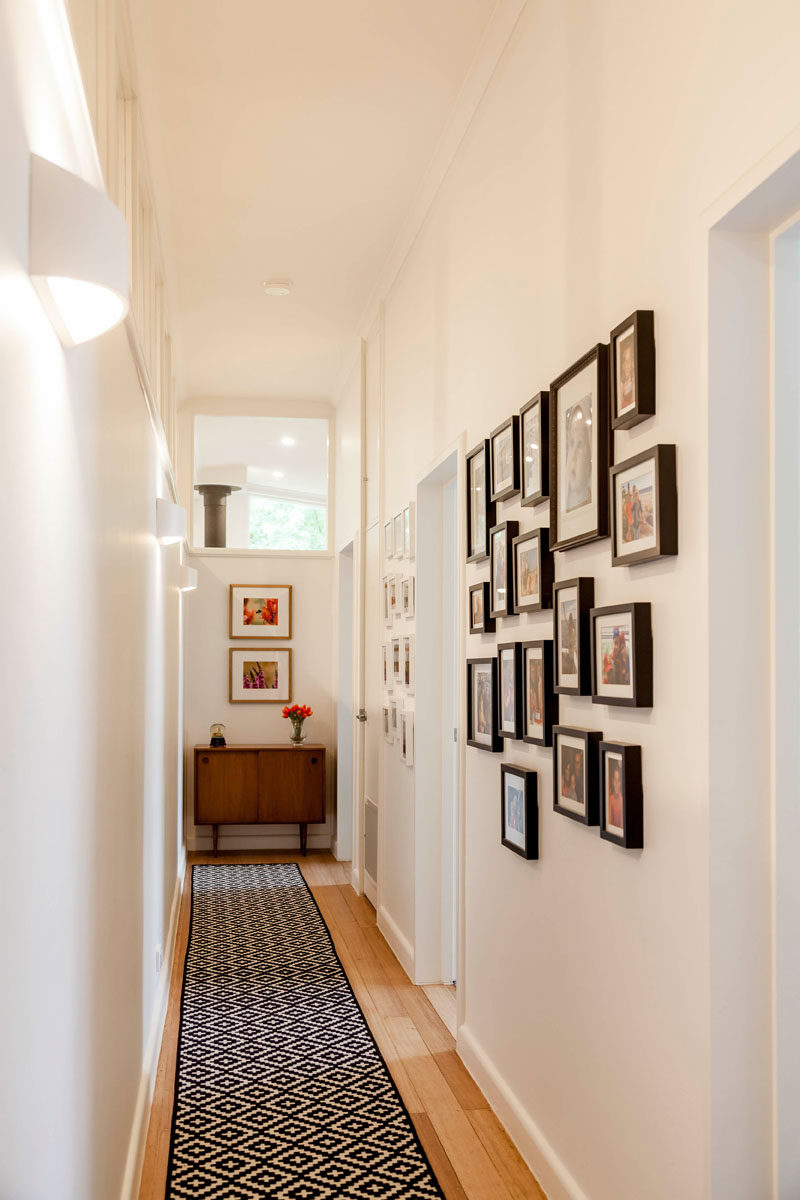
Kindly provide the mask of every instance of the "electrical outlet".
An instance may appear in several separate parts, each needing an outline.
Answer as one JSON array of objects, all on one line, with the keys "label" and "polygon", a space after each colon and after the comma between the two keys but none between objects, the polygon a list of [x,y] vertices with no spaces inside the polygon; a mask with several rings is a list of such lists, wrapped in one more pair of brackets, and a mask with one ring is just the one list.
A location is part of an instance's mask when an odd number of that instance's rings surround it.
[{"label": "electrical outlet", "polygon": [[163,959],[162,948],[160,944],[158,944],[155,949],[155,966],[156,976],[160,975],[163,963]]}]

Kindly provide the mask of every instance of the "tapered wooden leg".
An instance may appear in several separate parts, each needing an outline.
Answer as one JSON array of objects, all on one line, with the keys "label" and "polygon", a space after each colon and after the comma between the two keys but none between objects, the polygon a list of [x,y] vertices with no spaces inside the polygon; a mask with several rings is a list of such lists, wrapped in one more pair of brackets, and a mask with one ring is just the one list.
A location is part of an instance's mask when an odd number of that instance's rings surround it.
[{"label": "tapered wooden leg", "polygon": [[218,825],[214,824],[212,827],[213,845],[213,855],[216,857],[218,854]]},{"label": "tapered wooden leg", "polygon": [[306,856],[307,838],[307,823],[300,823],[299,827],[300,831],[300,847],[302,856]]}]

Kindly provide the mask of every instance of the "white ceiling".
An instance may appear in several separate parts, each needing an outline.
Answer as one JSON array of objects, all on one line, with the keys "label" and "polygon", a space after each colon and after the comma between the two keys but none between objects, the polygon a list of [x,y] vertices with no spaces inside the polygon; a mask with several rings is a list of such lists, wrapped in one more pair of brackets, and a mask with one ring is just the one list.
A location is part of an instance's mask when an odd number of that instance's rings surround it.
[{"label": "white ceiling", "polygon": [[327,496],[328,464],[328,421],[324,419],[197,415],[194,425],[195,449],[195,478],[201,482],[254,483],[275,491],[320,496]]},{"label": "white ceiling", "polygon": [[[493,0],[283,0],[134,0],[137,41],[147,61],[142,83],[158,165],[157,184],[173,284],[173,307],[186,396],[328,398],[364,307],[443,130],[495,5]],[[292,279],[295,288],[288,298],[266,297],[260,284],[267,279]]]}]

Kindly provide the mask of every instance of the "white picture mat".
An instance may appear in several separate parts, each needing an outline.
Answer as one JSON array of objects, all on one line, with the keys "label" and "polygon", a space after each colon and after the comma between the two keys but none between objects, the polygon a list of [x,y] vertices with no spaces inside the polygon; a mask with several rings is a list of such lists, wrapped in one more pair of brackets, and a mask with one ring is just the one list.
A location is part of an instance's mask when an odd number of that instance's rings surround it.
[{"label": "white picture mat", "polygon": [[[291,682],[290,673],[291,651],[287,649],[275,649],[271,647],[260,646],[249,648],[234,648],[231,658],[231,701],[266,702],[279,702],[288,703],[291,698]],[[244,666],[245,662],[269,665],[274,663],[277,667],[277,687],[264,689],[245,688],[243,684]]]},{"label": "white picture mat", "polygon": [[[598,696],[628,699],[633,699],[634,653],[632,633],[632,615],[627,611],[595,617],[594,634],[596,692]],[[626,684],[608,683],[603,682],[604,670],[604,658],[609,649],[609,642],[613,640],[613,630],[618,630],[624,637],[627,651],[630,682]]]},{"label": "white picture mat", "polygon": [[[586,748],[582,739],[566,734],[559,734],[557,738],[557,748],[556,779],[558,791],[558,806],[582,816],[586,813],[586,765],[585,758]],[[565,748],[580,751],[581,770],[577,777],[581,782],[583,789],[583,802],[563,794],[562,790],[563,776],[563,752]]]},{"label": "white picture mat", "polygon": [[[657,512],[656,463],[655,459],[649,459],[620,472],[614,477],[615,497],[615,548],[617,557],[623,557],[654,548],[656,544]],[[640,500],[646,513],[649,498],[652,502],[652,533],[627,542],[623,541],[623,490],[635,485],[640,492]],[[643,490],[643,480],[649,487],[649,497]]]},{"label": "white picture mat", "polygon": [[[598,431],[597,408],[597,359],[593,359],[571,379],[559,387],[556,394],[556,406],[558,461],[558,486],[557,541],[567,541],[590,532],[596,528],[598,523]],[[579,404],[583,405],[591,425],[590,439],[591,463],[588,480],[589,488],[589,500],[579,506],[577,494],[572,501],[573,507],[568,511],[567,506],[570,502],[570,481],[568,475],[569,441],[566,428],[566,415]]]},{"label": "white picture mat", "polygon": [[[250,638],[263,640],[267,638],[279,640],[291,638],[291,585],[264,586],[260,585],[232,585],[230,596],[230,619],[231,623],[230,636],[235,639]],[[278,621],[275,625],[255,624],[246,625],[244,621],[244,599],[252,601],[278,600]],[[249,604],[247,608],[258,607]]]}]

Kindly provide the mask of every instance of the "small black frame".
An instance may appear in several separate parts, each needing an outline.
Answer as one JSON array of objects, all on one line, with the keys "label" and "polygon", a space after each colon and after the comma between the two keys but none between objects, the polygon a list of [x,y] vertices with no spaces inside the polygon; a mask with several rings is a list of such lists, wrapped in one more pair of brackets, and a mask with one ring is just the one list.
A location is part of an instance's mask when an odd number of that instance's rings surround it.
[{"label": "small black frame", "polygon": [[[599,825],[599,748],[603,735],[601,731],[589,730],[582,728],[558,725],[553,729],[553,810],[581,824],[592,826]],[[559,784],[559,743],[561,738],[567,736],[582,742],[584,751],[583,772],[584,812],[580,813],[562,805]]]},{"label": "small black frame", "polygon": [[[498,675],[497,698],[497,709],[498,733],[501,738],[506,739],[520,740],[522,732],[522,664],[521,643],[516,642],[498,644],[497,649]],[[503,728],[503,696],[504,674],[502,665],[503,653],[509,651],[513,654],[512,675],[514,691],[514,706],[513,729],[507,730]]]},{"label": "small black frame", "polygon": [[[554,561],[549,549],[549,531],[546,527],[529,531],[514,538],[512,542],[513,572],[514,587],[513,606],[514,613],[533,612],[551,608],[553,601]],[[517,558],[517,547],[535,539],[538,543],[537,562],[539,578],[539,601],[524,600],[519,597],[520,577]]]},{"label": "small black frame", "polygon": [[[486,559],[489,553],[489,532],[495,521],[495,508],[490,498],[491,480],[491,446],[488,438],[478,443],[466,456],[466,505],[467,563],[476,562]],[[471,500],[472,496],[471,463],[482,451],[484,455],[484,495],[483,499],[485,532],[486,530],[485,543],[473,552],[471,550],[473,540]]]},{"label": "small black frame", "polygon": [[[468,592],[468,628],[470,633],[477,634],[491,633],[495,631],[496,622],[494,618],[489,615],[491,597],[489,581],[482,581],[469,587]],[[472,599],[473,593],[482,593],[483,611],[483,621],[480,625],[473,621],[473,604]]]},{"label": "small black frame", "polygon": [[[590,629],[590,612],[594,604],[594,579],[589,576],[556,581],[553,588],[554,634],[554,692],[566,695],[591,695]],[[577,592],[577,618],[575,631],[576,641],[577,683],[562,683],[565,672],[563,658],[559,646],[559,595],[561,591],[574,587]]]},{"label": "small black frame", "polygon": [[[486,657],[467,659],[467,745],[489,752],[500,752],[503,747],[503,742],[498,733],[497,718],[497,685],[498,663],[496,656],[492,655]],[[489,705],[491,724],[490,745],[485,743],[475,740],[473,702],[473,676],[474,668],[479,665],[489,666],[491,675],[491,693]]]},{"label": "small black frame", "polygon": [[[599,781],[600,801],[600,837],[627,849],[643,849],[643,799],[641,746],[628,743],[602,740],[599,747],[600,759]],[[606,758],[609,752],[621,757],[622,795],[622,825],[622,836],[608,829],[607,818]]]},{"label": "small black frame", "polygon": [[[549,446],[549,391],[545,390],[538,393],[522,407],[519,415],[520,421],[519,430],[520,480],[521,506],[531,506],[549,500],[549,473],[550,469]],[[539,414],[539,436],[540,486],[538,491],[526,493],[525,478],[525,437],[526,417],[537,405]]]},{"label": "small black frame", "polygon": [[[530,744],[542,746],[552,746],[552,727],[557,724],[559,719],[559,698],[553,688],[553,665],[554,643],[550,638],[521,643],[522,659],[522,692],[523,702],[522,725],[522,740]],[[534,736],[528,734],[530,710],[529,701],[530,695],[527,669],[528,651],[540,650],[543,665],[542,698],[543,712],[542,736]]]},{"label": "small black frame", "polygon": [[[637,310],[612,330],[609,336],[610,348],[609,376],[610,383],[611,420],[613,429],[629,429],[654,415],[656,411],[656,382],[655,359],[654,314],[652,310]],[[633,358],[635,403],[621,415],[618,412],[617,356],[619,338],[633,326]]]},{"label": "small black frame", "polygon": [[[653,704],[653,649],[651,615],[651,606],[649,602],[633,602],[590,609],[591,670],[592,703],[629,707],[650,708]],[[625,686],[630,688],[630,696],[599,694],[599,688],[602,684],[601,673],[598,667],[598,655],[600,648],[597,644],[596,632],[598,619],[617,614],[629,614],[631,619],[630,680]]]},{"label": "small black frame", "polygon": [[[501,766],[501,843],[505,847],[527,860],[534,860],[539,858],[538,813],[538,772],[504,762]],[[522,782],[524,810],[524,849],[508,840],[506,834],[505,809],[505,781],[508,774],[517,778]]]},{"label": "small black frame", "polygon": [[[604,538],[609,535],[609,517],[608,494],[609,471],[613,458],[609,413],[609,346],[599,342],[552,383],[549,392],[550,426],[549,448],[550,454],[550,550],[564,550]],[[558,420],[559,411],[558,398],[559,390],[592,362],[596,362],[596,407],[592,417],[597,423],[597,495],[594,507],[595,525],[584,532],[558,540],[560,483],[558,467],[559,447]]]},{"label": "small black frame", "polygon": [[[515,521],[506,521],[493,526],[489,535],[490,569],[490,606],[489,615],[493,618],[511,616],[514,612],[514,571],[513,540],[519,535],[519,523]],[[494,607],[494,602],[496,590],[495,583],[495,556],[494,552],[495,534],[501,534],[505,543],[506,583],[505,605],[501,607]]]},{"label": "small black frame", "polygon": [[[519,418],[518,414],[513,414],[493,430],[490,435],[491,465],[491,503],[506,500],[518,494],[520,489],[520,455],[519,432]],[[495,465],[494,454],[496,438],[507,431],[510,433],[512,458],[512,483],[498,490],[495,474]]]},{"label": "small black frame", "polygon": [[[610,468],[610,485],[612,566],[628,566],[678,554],[678,516],[676,450],[675,444],[658,444]],[[621,554],[618,521],[618,498],[617,476],[650,461],[654,462],[654,502],[653,509],[655,545],[637,552]]]}]

